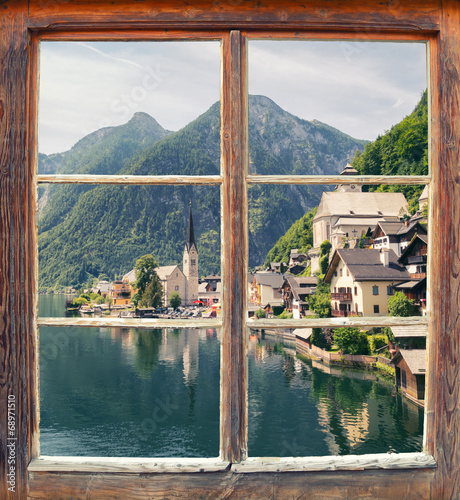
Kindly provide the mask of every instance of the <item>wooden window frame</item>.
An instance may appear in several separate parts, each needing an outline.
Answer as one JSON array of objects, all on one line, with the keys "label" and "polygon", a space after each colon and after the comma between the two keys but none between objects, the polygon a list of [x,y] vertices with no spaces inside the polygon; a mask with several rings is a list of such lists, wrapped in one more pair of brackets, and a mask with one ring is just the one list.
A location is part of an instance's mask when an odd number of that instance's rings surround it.
[{"label": "wooden window frame", "polygon": [[[410,498],[454,498],[460,494],[460,342],[458,290],[459,284],[460,227],[458,161],[460,154],[460,4],[455,0],[413,0],[381,2],[374,0],[313,0],[301,3],[295,0],[254,1],[212,0],[119,1],[97,0],[5,0],[0,17],[0,131],[2,145],[0,167],[0,353],[2,369],[0,383],[0,489],[0,498],[161,498],[174,493],[177,497],[288,498],[307,494],[311,498],[349,497]],[[36,278],[37,269],[35,211],[37,179],[36,174],[36,77],[38,69],[37,38],[62,40],[103,39],[107,40],[148,39],[158,29],[169,36],[193,29],[196,38],[223,37],[223,75],[222,110],[222,161],[227,164],[219,179],[184,179],[180,177],[155,180],[155,184],[206,183],[222,185],[222,232],[228,236],[223,249],[223,271],[227,278],[223,284],[222,349],[222,381],[221,461],[140,461],[136,459],[105,459],[97,463],[85,458],[48,461],[38,459],[38,364]],[[316,39],[429,40],[430,46],[431,137],[429,142],[431,163],[429,218],[438,235],[430,231],[429,280],[428,289],[431,294],[431,317],[419,320],[429,324],[424,454],[328,457],[291,460],[246,459],[247,400],[246,330],[253,320],[246,320],[247,184],[338,183],[337,177],[247,176],[246,46],[245,36],[289,38],[299,34]],[[15,492],[7,490],[7,405],[2,404],[13,393],[16,399]],[[318,320],[314,326],[396,324],[392,318],[355,318],[348,320]],[[428,178],[369,179],[363,176],[347,179],[351,183],[426,183]],[[304,326],[303,320],[284,320],[283,327]],[[111,183],[136,184],[139,180],[113,178]],[[273,324],[261,319],[256,323],[261,329]],[[410,317],[397,323],[415,324]]]}]

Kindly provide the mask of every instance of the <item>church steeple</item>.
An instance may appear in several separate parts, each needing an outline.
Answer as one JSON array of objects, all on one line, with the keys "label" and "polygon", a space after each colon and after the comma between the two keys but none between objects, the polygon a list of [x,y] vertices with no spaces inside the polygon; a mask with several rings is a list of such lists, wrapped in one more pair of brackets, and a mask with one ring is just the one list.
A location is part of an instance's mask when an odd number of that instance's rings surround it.
[{"label": "church steeple", "polygon": [[186,280],[186,291],[185,304],[189,305],[198,299],[198,256],[194,233],[193,218],[192,214],[191,201],[190,202],[189,217],[186,241],[183,256],[183,270]]},{"label": "church steeple", "polygon": [[194,233],[194,230],[192,212],[191,202],[190,200],[189,219],[188,228],[187,232],[187,236],[185,246],[186,250],[189,252],[193,245],[196,248]]}]

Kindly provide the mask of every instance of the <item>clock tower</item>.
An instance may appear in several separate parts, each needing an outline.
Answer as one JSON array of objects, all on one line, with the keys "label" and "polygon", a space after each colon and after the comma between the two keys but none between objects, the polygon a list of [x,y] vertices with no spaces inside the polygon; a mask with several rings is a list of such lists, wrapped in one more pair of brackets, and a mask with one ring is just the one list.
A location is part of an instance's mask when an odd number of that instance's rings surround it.
[{"label": "clock tower", "polygon": [[[362,192],[362,188],[361,185],[349,184],[341,184],[336,186],[336,191],[339,192]],[[358,175],[358,171],[352,167],[350,163],[349,162],[349,158],[348,156],[348,161],[346,166],[344,170],[339,174],[343,176],[350,175]]]}]

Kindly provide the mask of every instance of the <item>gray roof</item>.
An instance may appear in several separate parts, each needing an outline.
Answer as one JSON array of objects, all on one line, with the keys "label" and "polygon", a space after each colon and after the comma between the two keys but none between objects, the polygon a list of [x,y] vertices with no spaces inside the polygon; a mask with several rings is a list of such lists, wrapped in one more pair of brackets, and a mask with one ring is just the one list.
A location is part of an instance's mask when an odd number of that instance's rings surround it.
[{"label": "gray roof", "polygon": [[267,273],[256,273],[254,276],[256,280],[256,283],[265,286],[269,286],[273,288],[280,288],[284,281],[284,276],[280,274],[272,272]]},{"label": "gray roof", "polygon": [[396,361],[401,357],[405,360],[411,372],[415,375],[419,374],[421,375],[426,373],[426,350],[424,349],[404,350],[400,349],[395,355],[390,362],[396,365]]},{"label": "gray roof", "polygon": [[398,264],[396,253],[392,250],[388,250],[389,258],[389,266],[384,266],[380,259],[380,250],[374,249],[363,249],[355,248],[353,249],[339,249],[335,250],[325,277],[325,282],[330,282],[340,259],[346,264],[351,274],[355,280],[369,280],[376,281],[380,280],[384,281],[393,280],[409,280],[411,276],[404,266]]},{"label": "gray roof", "polygon": [[136,278],[135,277],[135,269],[133,269],[127,273],[123,276],[123,278],[127,277],[130,283],[134,282]]},{"label": "gray roof", "polygon": [[342,226],[366,226],[373,227],[383,220],[380,216],[380,218],[371,217],[365,218],[353,217],[340,217],[334,225],[333,227]]},{"label": "gray roof", "polygon": [[395,337],[395,338],[418,337],[426,337],[428,332],[427,325],[405,325],[403,326],[392,326],[391,329]]},{"label": "gray roof", "polygon": [[391,217],[399,217],[401,208],[407,211],[408,205],[405,196],[401,193],[351,192],[323,192],[320,204],[317,212],[313,220],[316,220],[322,217],[334,215],[337,216],[341,215],[346,216],[351,214],[356,216]]},{"label": "gray roof", "polygon": [[301,328],[297,329],[294,329],[293,334],[295,335],[293,336],[299,337],[305,340],[308,340],[312,334],[312,328]]},{"label": "gray roof", "polygon": [[419,201],[424,200],[428,200],[428,185],[426,185],[423,190],[418,200]]},{"label": "gray roof", "polygon": [[156,267],[156,272],[161,281],[163,281],[167,279],[176,269],[182,274],[183,274],[179,267],[177,265],[173,265],[171,266],[161,266],[157,268]]}]

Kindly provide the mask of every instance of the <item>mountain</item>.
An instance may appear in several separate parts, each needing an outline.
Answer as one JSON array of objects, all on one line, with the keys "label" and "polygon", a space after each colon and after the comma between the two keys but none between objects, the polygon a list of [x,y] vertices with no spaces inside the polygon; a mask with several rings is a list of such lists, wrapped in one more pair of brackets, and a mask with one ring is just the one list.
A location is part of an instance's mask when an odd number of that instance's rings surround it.
[{"label": "mountain", "polygon": [[[220,192],[217,186],[55,186],[41,211],[39,224],[40,288],[49,288],[86,283],[90,279],[104,272],[113,278],[131,270],[137,258],[151,252],[161,265],[181,263],[190,200],[193,208],[196,238],[199,252],[199,273],[203,275],[220,270]],[[137,114],[125,125],[96,132],[83,139],[68,152],[42,159],[44,167],[54,161],[57,173],[107,173],[129,175],[202,175],[217,174],[220,169],[220,103],[215,103],[209,110],[178,132],[172,133],[156,128],[161,133],[151,138],[146,123],[154,119],[144,114]],[[302,120],[286,112],[265,96],[249,96],[249,129],[251,172],[262,174],[294,174],[338,173],[343,168],[346,156],[364,147],[365,142],[354,139],[322,123]],[[259,185],[249,188],[249,234],[250,266],[260,264],[268,250],[293,222],[318,203],[322,186],[279,186]]]},{"label": "mountain", "polygon": [[[134,114],[130,121],[123,125],[116,127],[105,127],[86,136],[78,142],[67,152],[49,155],[39,154],[38,174],[117,174],[127,161],[144,149],[171,134],[160,126],[152,117],[145,113],[139,112]],[[93,189],[93,185],[40,185],[39,190],[39,201],[40,231],[45,231],[58,225],[73,208],[81,194]],[[44,209],[53,198],[52,206],[48,209]]]},{"label": "mountain", "polygon": [[[357,151],[351,163],[362,175],[426,175],[428,171],[428,115],[427,92],[425,91],[413,112],[393,127],[389,131],[372,142],[366,145],[363,152]],[[313,232],[312,221],[318,207],[316,207],[295,222],[279,239],[268,252],[265,259],[265,266],[272,262],[288,262],[291,249],[297,248],[301,251],[306,251],[313,243]],[[363,190],[383,192],[404,192],[413,214],[418,208],[418,199],[424,187],[416,185],[391,186],[385,185],[363,186]]]}]

